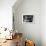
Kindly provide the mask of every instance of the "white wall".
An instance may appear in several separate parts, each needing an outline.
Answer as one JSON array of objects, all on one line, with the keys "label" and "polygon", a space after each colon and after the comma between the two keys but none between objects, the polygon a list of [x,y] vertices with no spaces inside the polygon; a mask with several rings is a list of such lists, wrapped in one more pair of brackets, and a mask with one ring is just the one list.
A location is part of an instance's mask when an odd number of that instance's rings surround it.
[{"label": "white wall", "polygon": [[[18,32],[22,32],[23,33],[25,38],[28,37],[26,38],[31,39],[35,41],[36,45],[37,46],[41,46],[41,30],[40,19],[41,15],[40,14],[40,9],[41,5],[40,2],[42,1],[38,0],[23,0],[22,4],[21,2],[20,4],[17,8],[15,4],[14,6],[16,7],[13,7],[14,16],[15,22],[14,21],[15,27],[16,30],[17,28]],[[27,15],[34,15],[34,19],[33,23],[22,23],[22,16],[26,14]],[[17,10],[16,11],[16,9],[17,9]]]},{"label": "white wall", "polygon": [[42,39],[41,38],[42,42],[42,46],[46,46],[46,0],[42,0],[41,3],[41,37]]},{"label": "white wall", "polygon": [[6,27],[10,29],[12,28],[12,8],[13,4],[17,1],[15,0],[0,0],[0,27]]}]

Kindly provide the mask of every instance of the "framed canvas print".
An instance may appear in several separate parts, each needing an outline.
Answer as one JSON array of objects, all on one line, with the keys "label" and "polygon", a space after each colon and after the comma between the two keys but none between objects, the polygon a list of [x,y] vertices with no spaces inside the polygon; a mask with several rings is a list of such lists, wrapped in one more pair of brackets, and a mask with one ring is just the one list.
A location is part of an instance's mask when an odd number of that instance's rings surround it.
[{"label": "framed canvas print", "polygon": [[26,23],[32,23],[33,21],[33,17],[35,16],[31,15],[23,15],[23,22]]}]

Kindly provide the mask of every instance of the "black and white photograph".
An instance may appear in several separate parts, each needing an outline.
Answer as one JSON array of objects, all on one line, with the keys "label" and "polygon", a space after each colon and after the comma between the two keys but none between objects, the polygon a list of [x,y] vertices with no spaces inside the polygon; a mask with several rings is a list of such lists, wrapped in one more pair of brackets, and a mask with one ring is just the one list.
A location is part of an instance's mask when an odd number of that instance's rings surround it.
[{"label": "black and white photograph", "polygon": [[33,22],[33,15],[23,15],[23,22]]}]

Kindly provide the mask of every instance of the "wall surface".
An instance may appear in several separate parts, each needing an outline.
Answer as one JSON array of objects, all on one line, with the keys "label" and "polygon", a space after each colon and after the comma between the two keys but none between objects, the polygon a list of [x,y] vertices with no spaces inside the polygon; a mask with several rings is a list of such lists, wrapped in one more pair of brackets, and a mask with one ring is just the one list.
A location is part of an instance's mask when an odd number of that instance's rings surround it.
[{"label": "wall surface", "polygon": [[46,0],[42,0],[41,3],[41,22],[40,20],[41,26],[41,36],[42,40],[41,38],[42,42],[42,46],[46,46]]},{"label": "wall surface", "polygon": [[13,4],[17,1],[15,0],[0,0],[0,27],[6,27],[10,29],[12,29],[12,8]]},{"label": "wall surface", "polygon": [[[16,7],[16,5],[14,5],[13,10],[14,18],[15,30],[18,30],[18,32],[22,32],[25,39],[26,38],[31,39],[35,41],[36,45],[37,46],[41,46],[41,30],[40,19],[41,15],[40,14],[41,6],[40,2],[42,1],[39,0],[23,0],[20,4],[20,5]],[[23,23],[22,18],[23,20],[22,16],[23,18],[23,15],[34,15],[34,18],[32,19],[34,19],[32,23]]]}]

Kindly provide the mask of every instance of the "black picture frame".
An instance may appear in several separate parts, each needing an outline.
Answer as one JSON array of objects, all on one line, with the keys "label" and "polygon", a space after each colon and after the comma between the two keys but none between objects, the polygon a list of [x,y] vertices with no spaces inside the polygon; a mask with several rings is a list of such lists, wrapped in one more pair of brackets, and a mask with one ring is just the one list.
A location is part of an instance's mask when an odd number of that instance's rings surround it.
[{"label": "black picture frame", "polygon": [[33,15],[23,15],[23,22],[33,22]]}]

